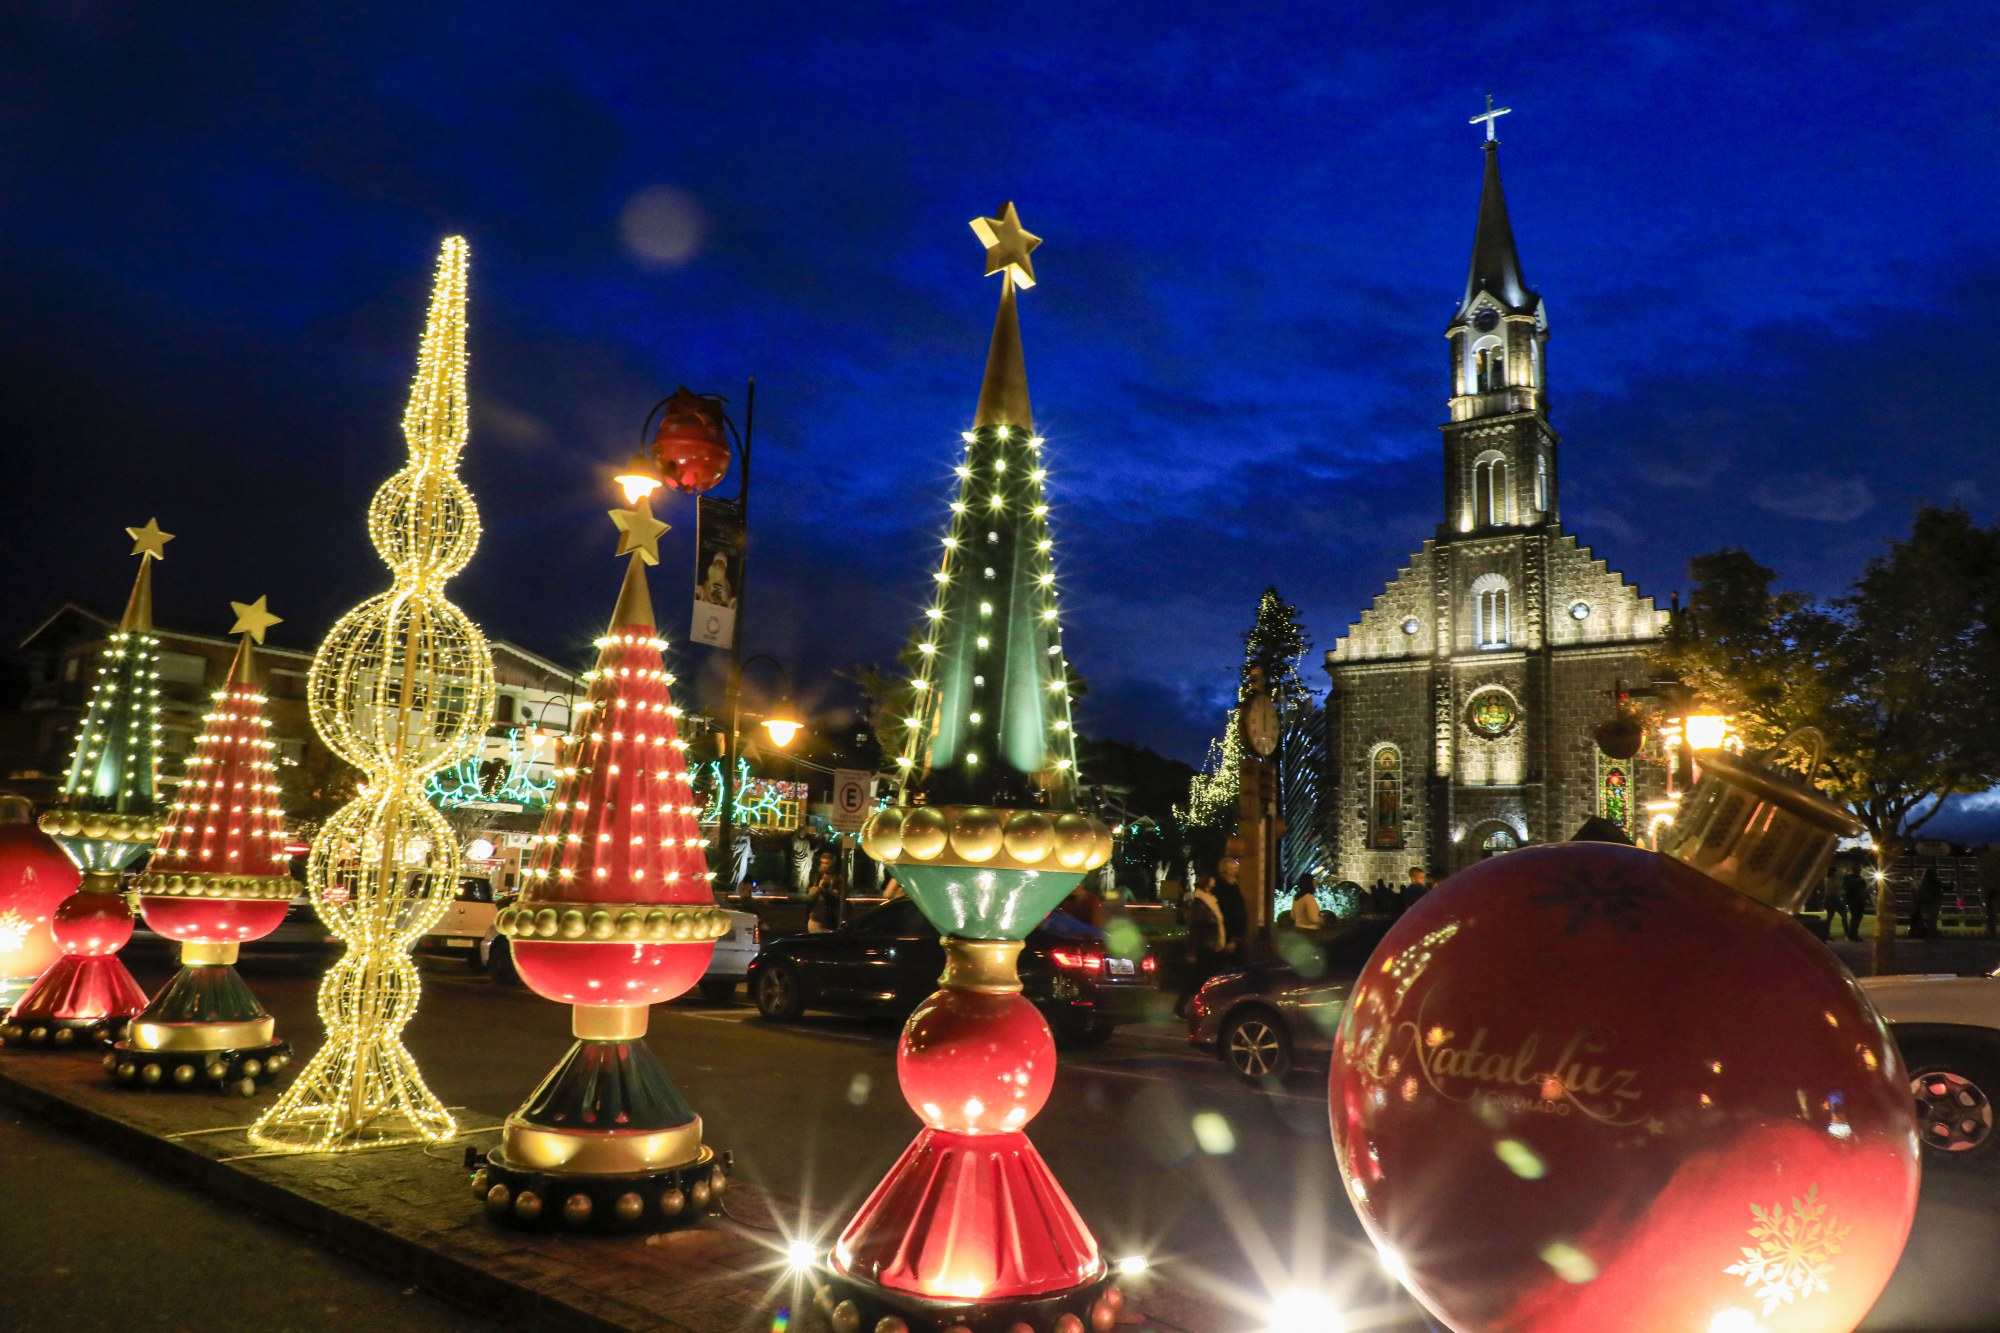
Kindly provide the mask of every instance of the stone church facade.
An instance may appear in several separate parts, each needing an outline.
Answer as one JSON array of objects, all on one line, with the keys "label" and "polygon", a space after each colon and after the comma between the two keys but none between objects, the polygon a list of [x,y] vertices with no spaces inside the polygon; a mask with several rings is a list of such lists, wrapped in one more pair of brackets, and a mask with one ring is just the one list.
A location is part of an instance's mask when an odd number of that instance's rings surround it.
[{"label": "stone church facade", "polygon": [[1640,834],[1645,802],[1664,793],[1664,775],[1640,758],[1620,764],[1599,754],[1591,730],[1611,713],[1613,691],[1646,685],[1652,674],[1644,652],[1665,631],[1668,615],[1560,527],[1559,438],[1548,422],[1545,305],[1523,280],[1500,183],[1496,143],[1489,140],[1471,270],[1462,304],[1448,326],[1452,393],[1443,435],[1443,523],[1326,656],[1331,843],[1341,879],[1400,884],[1414,865],[1440,875],[1521,844],[1566,840],[1587,817],[1599,813]]}]

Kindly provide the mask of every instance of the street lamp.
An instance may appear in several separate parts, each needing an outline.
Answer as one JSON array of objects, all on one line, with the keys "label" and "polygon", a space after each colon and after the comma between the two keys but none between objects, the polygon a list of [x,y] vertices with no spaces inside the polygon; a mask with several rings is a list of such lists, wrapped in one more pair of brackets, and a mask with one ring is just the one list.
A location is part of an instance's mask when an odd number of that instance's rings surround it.
[{"label": "street lamp", "polygon": [[634,454],[614,478],[615,483],[620,486],[628,505],[636,506],[649,498],[664,484],[655,470],[651,461],[644,452]]},{"label": "street lamp", "polygon": [[[718,395],[696,394],[683,386],[653,406],[642,425],[641,438],[648,453],[618,476],[620,485],[642,476],[687,494],[699,494],[717,485],[726,476],[732,452],[739,465],[739,489],[733,503],[740,521],[745,551],[735,575],[736,615],[730,638],[724,707],[729,719],[720,784],[718,838],[734,889],[734,837],[742,659],[741,649],[747,593],[748,503],[750,492],[755,389],[754,377],[747,382],[744,425],[740,434]],[[770,734],[782,747],[797,729],[789,729],[781,740],[775,727]]]}]

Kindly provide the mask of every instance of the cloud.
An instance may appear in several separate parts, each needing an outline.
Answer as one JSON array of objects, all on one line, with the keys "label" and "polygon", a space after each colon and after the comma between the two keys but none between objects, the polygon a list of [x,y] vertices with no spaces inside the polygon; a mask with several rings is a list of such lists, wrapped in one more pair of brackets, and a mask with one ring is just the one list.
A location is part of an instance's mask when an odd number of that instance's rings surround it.
[{"label": "cloud", "polygon": [[1755,504],[1771,512],[1828,523],[1850,523],[1874,507],[1876,498],[1866,480],[1856,476],[1837,478],[1823,474],[1794,473],[1772,476],[1757,486]]}]

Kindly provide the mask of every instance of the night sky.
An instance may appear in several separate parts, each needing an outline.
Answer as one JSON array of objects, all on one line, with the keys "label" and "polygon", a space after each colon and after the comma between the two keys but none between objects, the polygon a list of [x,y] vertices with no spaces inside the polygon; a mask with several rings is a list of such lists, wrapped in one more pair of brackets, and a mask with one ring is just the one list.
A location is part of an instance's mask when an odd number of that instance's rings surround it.
[{"label": "night sky", "polygon": [[[1552,420],[1563,436],[1565,525],[1664,604],[1694,553],[1740,543],[1798,586],[1836,592],[1922,502],[1961,502],[1989,521],[2000,498],[1994,331],[2000,290],[2000,48],[1990,6],[1687,6],[1437,6],[1438,16],[1187,5],[970,6],[66,3],[0,10],[0,438],[6,462],[0,630],[11,643],[66,596],[115,611],[133,572],[122,528],[153,516],[179,536],[156,580],[162,623],[223,631],[229,602],[269,593],[282,640],[309,648],[338,613],[389,582],[362,533],[367,497],[404,459],[399,427],[439,238],[470,238],[472,440],[463,463],[488,535],[453,594],[492,634],[580,662],[617,593],[606,476],[634,447],[646,408],[678,384],[734,396],[759,377],[748,648],[775,654],[826,698],[836,670],[891,659],[922,605],[998,296],[966,220],[1012,199],[1044,243],[1022,309],[1030,382],[1047,449],[1070,655],[1090,686],[1081,727],[1196,760],[1232,690],[1242,631],[1268,582],[1302,607],[1318,649],[1327,648],[1437,523],[1446,323],[1463,288],[1482,167],[1473,115],[1489,89],[1504,104],[1502,166],[1526,276],[1549,302]],[[693,513],[683,500],[655,590],[671,637],[683,639]]]}]

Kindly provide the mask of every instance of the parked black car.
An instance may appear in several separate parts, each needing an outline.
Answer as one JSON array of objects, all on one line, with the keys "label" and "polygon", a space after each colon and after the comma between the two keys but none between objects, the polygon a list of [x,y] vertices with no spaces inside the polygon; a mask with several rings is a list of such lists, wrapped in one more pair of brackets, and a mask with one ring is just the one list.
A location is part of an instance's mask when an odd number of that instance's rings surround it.
[{"label": "parked black car", "polygon": [[1279,957],[1218,973],[1200,989],[1189,1004],[1190,1044],[1200,1050],[1216,1053],[1236,1074],[1253,1081],[1281,1077],[1307,1054],[1320,1064],[1329,1051],[1351,988],[1393,922],[1369,919],[1340,932],[1310,950],[1295,950],[1300,967]]},{"label": "parked black car", "polygon": [[[809,1008],[896,1014],[907,1013],[935,990],[946,959],[939,934],[913,901],[901,899],[883,903],[833,932],[788,936],[767,942],[749,968],[749,987],[763,1018],[778,1021],[794,1020]],[[1156,961],[1149,955],[1134,958],[1114,956],[1103,931],[1058,913],[1029,935],[1018,963],[1024,994],[1044,1014],[1059,1038],[1076,1045],[1104,1040],[1118,1024],[1148,1017],[1157,1000]]]}]

